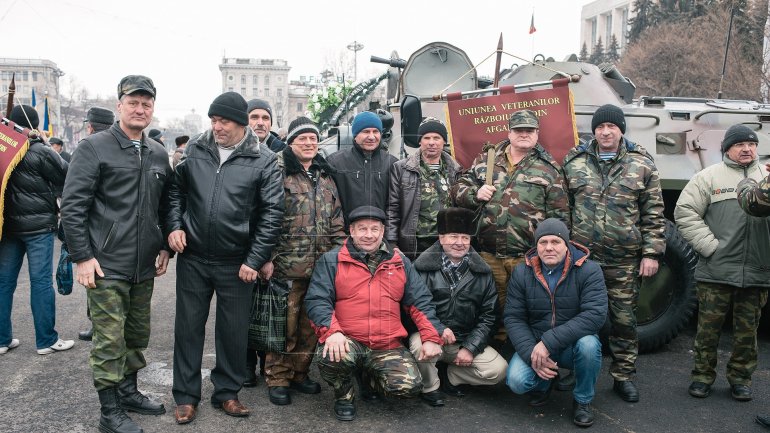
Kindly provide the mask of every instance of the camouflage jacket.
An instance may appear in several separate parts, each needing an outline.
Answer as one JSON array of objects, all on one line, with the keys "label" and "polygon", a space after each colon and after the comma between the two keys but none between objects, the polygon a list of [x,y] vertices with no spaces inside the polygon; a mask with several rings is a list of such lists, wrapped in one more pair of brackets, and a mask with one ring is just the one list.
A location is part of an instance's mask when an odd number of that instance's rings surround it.
[{"label": "camouflage jacket", "polygon": [[550,154],[538,143],[523,160],[517,164],[513,172],[509,173],[508,163],[506,155],[510,144],[507,139],[495,145],[495,164],[492,184],[498,189],[486,204],[475,199],[478,189],[485,184],[487,167],[487,152],[482,152],[474,161],[470,169],[463,174],[453,189],[455,194],[455,203],[460,206],[481,211],[477,238],[481,251],[492,253],[502,257],[522,257],[532,247],[534,240],[534,230],[537,224],[548,218],[553,217],[568,221],[569,213],[566,190],[563,176],[558,165]]},{"label": "camouflage jacket", "polygon": [[336,186],[331,175],[333,170],[320,154],[315,157],[311,166],[316,178],[315,182],[310,178],[290,148],[290,146],[275,155],[283,176],[285,199],[285,211],[280,239],[273,251],[272,259],[277,277],[288,279],[310,279],[317,259],[324,253],[341,244],[345,238],[341,204]]},{"label": "camouflage jacket", "polygon": [[770,216],[770,175],[759,182],[751,178],[747,178],[738,183],[738,200],[741,207],[744,211],[750,215],[758,217],[766,217]]},{"label": "camouflage jacket", "polygon": [[605,264],[612,259],[660,258],[664,254],[666,245],[664,234],[665,222],[663,214],[664,206],[658,172],[652,158],[644,148],[628,140],[624,136],[617,156],[611,160],[601,163],[597,153],[597,144],[595,139],[588,144],[575,147],[565,157],[563,168],[569,190],[569,197],[571,212],[571,240],[587,246],[595,260]]}]

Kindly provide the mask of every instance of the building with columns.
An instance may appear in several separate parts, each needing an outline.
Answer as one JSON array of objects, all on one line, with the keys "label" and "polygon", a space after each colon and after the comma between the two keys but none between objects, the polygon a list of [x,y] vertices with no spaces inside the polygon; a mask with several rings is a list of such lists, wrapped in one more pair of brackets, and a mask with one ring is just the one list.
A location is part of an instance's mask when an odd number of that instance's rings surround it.
[{"label": "building with columns", "polygon": [[233,91],[239,93],[247,100],[257,98],[265,100],[270,104],[273,110],[273,126],[275,130],[283,126],[287,126],[291,120],[288,115],[289,93],[289,84],[288,73],[291,68],[285,60],[277,59],[233,58],[223,58],[219,68],[222,74],[222,92]]},{"label": "building with columns", "polygon": [[[61,108],[59,78],[65,74],[55,63],[49,60],[42,59],[0,58],[0,94],[2,102],[0,110],[4,110],[6,106],[7,96],[12,78],[15,74],[15,92],[14,105],[22,104],[31,105],[32,92],[34,88],[36,99],[36,108],[39,112],[40,128],[43,128],[45,97],[48,96],[49,112],[49,120],[53,126],[54,134],[60,134],[62,129],[61,120]],[[2,112],[3,117],[8,115]]]},{"label": "building with columns", "polygon": [[585,44],[590,54],[600,38],[605,49],[609,46],[613,34],[618,42],[619,54],[624,53],[627,43],[629,27],[628,22],[633,16],[633,0],[597,0],[582,6],[581,16],[580,47]]}]

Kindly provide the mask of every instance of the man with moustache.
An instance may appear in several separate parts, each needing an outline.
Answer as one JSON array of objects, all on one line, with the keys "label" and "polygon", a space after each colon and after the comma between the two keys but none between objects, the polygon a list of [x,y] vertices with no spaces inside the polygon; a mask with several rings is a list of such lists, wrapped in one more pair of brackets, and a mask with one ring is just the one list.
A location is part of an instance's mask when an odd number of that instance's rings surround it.
[{"label": "man with moustache", "polygon": [[279,139],[277,135],[271,132],[273,115],[271,107],[268,102],[260,99],[253,99],[248,102],[247,110],[249,126],[257,136],[260,142],[268,147],[272,151],[277,153],[286,148],[286,144]]}]

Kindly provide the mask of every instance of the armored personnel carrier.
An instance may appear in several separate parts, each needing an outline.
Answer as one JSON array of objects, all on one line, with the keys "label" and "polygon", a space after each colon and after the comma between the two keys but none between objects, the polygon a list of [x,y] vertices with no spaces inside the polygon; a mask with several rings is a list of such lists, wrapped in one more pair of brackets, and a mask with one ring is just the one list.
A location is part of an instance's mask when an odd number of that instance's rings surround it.
[{"label": "armored personnel carrier", "polygon": [[[696,306],[694,271],[698,256],[677,231],[673,223],[673,210],[682,188],[696,172],[721,160],[720,143],[726,129],[733,124],[742,123],[756,130],[760,139],[758,150],[760,161],[770,159],[770,106],[753,101],[655,96],[635,96],[635,85],[611,65],[601,67],[578,61],[574,55],[566,61],[555,61],[540,56],[530,63],[501,71],[499,86],[515,86],[517,93],[549,86],[553,79],[573,77],[569,86],[573,95],[577,129],[581,141],[592,139],[590,124],[593,113],[599,106],[610,103],[621,107],[625,113],[627,125],[625,136],[648,150],[653,157],[660,173],[665,205],[667,251],[656,276],[642,282],[637,317],[641,352],[651,351],[671,341],[690,320]],[[416,132],[420,121],[427,116],[443,119],[446,101],[437,96],[442,93],[461,92],[468,97],[489,94],[494,91],[489,80],[479,79],[468,56],[460,49],[445,42],[433,42],[417,50],[406,60],[399,59],[394,51],[390,59],[371,58],[375,62],[388,64],[388,111],[380,114],[394,125],[386,141],[389,151],[399,157],[412,152],[419,146]],[[353,143],[349,131],[343,124],[336,135],[326,140],[325,153]]]}]

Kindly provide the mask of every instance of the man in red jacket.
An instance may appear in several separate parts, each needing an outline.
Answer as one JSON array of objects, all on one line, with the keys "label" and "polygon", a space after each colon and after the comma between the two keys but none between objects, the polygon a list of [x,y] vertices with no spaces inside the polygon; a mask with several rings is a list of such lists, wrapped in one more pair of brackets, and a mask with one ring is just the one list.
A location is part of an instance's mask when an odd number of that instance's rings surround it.
[{"label": "man in red jacket", "polygon": [[407,333],[401,322],[401,310],[405,311],[417,326],[423,344],[417,360],[428,360],[441,354],[441,334],[445,328],[436,317],[431,294],[417,274],[409,260],[400,252],[392,250],[383,242],[385,214],[381,209],[371,206],[360,206],[350,213],[350,236],[343,245],[323,255],[316,265],[305,300],[305,307],[321,344],[317,351],[319,370],[322,378],[334,388],[335,398],[334,411],[338,420],[347,421],[355,419],[353,380],[359,369],[371,379],[365,379],[381,394],[402,397],[414,397],[422,391],[422,380],[415,359],[402,342]]}]

